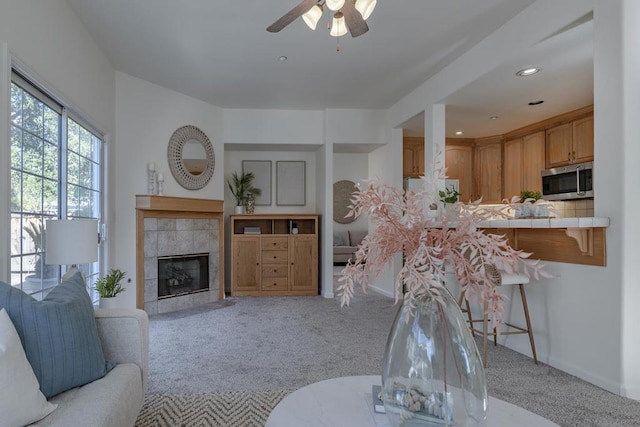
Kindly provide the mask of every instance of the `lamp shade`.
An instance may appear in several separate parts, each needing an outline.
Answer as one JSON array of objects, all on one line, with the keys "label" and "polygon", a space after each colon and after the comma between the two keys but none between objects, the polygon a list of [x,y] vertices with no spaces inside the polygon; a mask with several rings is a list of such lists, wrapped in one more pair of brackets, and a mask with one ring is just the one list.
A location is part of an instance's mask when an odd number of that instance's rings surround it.
[{"label": "lamp shade", "polygon": [[337,11],[341,9],[343,6],[345,2],[345,0],[326,0],[326,5],[329,9],[333,11]]},{"label": "lamp shade", "polygon": [[322,16],[323,11],[321,5],[315,4],[309,11],[302,15],[303,20],[310,29],[315,30],[318,22]]},{"label": "lamp shade", "polygon": [[372,13],[376,6],[377,0],[356,0],[355,7],[360,13],[365,21]]},{"label": "lamp shade", "polygon": [[331,36],[338,37],[344,36],[347,32],[346,22],[344,16],[341,12],[336,12],[333,19],[331,28],[330,33]]},{"label": "lamp shade", "polygon": [[47,220],[45,229],[46,235],[46,264],[54,264],[59,265],[92,263],[98,260],[98,220],[92,219],[76,219],[74,220]]}]

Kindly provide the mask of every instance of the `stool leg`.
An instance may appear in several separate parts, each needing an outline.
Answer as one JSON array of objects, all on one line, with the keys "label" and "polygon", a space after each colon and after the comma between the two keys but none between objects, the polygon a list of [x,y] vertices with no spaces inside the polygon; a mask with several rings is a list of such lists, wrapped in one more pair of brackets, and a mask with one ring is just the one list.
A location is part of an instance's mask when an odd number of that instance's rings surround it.
[{"label": "stool leg", "polygon": [[464,299],[464,295],[461,293],[458,299],[458,304],[461,309],[462,309],[462,305],[464,301],[466,309],[469,325],[471,332],[472,336],[475,337],[475,334],[473,326],[473,321],[469,302],[465,297]]},{"label": "stool leg", "polygon": [[488,324],[488,314],[487,316],[488,303],[486,302],[484,303],[483,320],[483,363],[485,368],[488,368],[487,349]]},{"label": "stool leg", "polygon": [[534,363],[538,365],[537,357],[532,329],[529,313],[525,292],[523,284],[519,284],[519,288],[521,296],[523,308],[525,316],[526,324],[531,346]]},{"label": "stool leg", "polygon": [[465,299],[465,303],[468,317],[469,324],[471,328],[471,332],[473,337],[475,338],[475,332],[473,326],[473,322],[470,305],[468,300]]}]

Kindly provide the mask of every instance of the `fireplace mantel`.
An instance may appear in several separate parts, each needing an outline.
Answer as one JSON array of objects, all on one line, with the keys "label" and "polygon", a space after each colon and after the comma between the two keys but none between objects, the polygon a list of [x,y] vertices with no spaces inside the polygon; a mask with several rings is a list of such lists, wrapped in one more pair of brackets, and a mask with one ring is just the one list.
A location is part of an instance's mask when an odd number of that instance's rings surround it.
[{"label": "fireplace mantel", "polygon": [[223,201],[219,200],[149,195],[136,195],[136,308],[144,309],[150,314],[154,314],[169,311],[168,305],[176,306],[172,309],[185,308],[196,303],[192,300],[197,297],[178,297],[170,304],[164,300],[160,303],[158,299],[145,290],[148,286],[150,280],[157,280],[150,277],[149,272],[145,272],[145,268],[152,272],[150,276],[154,277],[150,265],[154,255],[145,254],[146,250],[155,253],[148,245],[156,245],[160,235],[164,230],[158,230],[149,229],[149,222],[160,227],[162,221],[166,226],[167,222],[173,224],[177,222],[176,233],[187,233],[186,241],[190,241],[189,230],[179,227],[186,226],[208,224],[213,220],[215,231],[195,232],[194,242],[202,243],[202,234],[207,233],[213,233],[217,241],[211,250],[209,256],[215,256],[218,273],[215,278],[210,276],[210,292],[204,294],[210,294],[207,301],[197,303],[203,303],[224,299],[224,287],[223,254],[224,232]]},{"label": "fireplace mantel", "polygon": [[147,195],[136,195],[136,209],[150,211],[181,211],[198,212],[223,213],[223,200],[205,199],[189,198],[165,196]]}]

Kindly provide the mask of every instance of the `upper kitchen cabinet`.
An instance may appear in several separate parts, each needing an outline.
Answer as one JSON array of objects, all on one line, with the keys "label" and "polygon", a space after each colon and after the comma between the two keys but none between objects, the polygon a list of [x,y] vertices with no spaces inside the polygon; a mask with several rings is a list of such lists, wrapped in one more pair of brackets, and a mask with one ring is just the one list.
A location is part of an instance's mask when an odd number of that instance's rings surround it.
[{"label": "upper kitchen cabinet", "polygon": [[418,177],[424,175],[425,167],[424,168],[425,163],[424,138],[418,137],[403,137],[403,177]]},{"label": "upper kitchen cabinet", "polygon": [[500,203],[502,199],[502,139],[493,137],[482,140],[476,140],[476,144],[474,156],[474,179],[475,183],[474,188],[475,193],[473,199],[482,198],[483,203]]},{"label": "upper kitchen cabinet", "polygon": [[459,182],[459,200],[465,203],[472,199],[473,193],[473,140],[451,142],[451,140],[447,139],[445,150],[445,165],[447,169],[447,176],[451,179],[457,179]]},{"label": "upper kitchen cabinet", "polygon": [[541,171],[545,169],[545,131],[539,131],[534,133],[506,141],[504,145],[503,172],[503,197],[509,199],[513,196],[518,195],[523,191],[542,191]]},{"label": "upper kitchen cabinet", "polygon": [[567,123],[547,129],[546,134],[546,169],[577,163],[592,161],[594,157],[594,124],[593,115],[586,117]]}]

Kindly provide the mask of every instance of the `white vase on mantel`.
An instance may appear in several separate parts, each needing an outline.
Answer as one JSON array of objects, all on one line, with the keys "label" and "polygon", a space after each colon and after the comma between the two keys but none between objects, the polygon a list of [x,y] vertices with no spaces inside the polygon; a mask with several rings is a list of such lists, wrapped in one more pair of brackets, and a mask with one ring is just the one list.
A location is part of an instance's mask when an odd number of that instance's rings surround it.
[{"label": "white vase on mantel", "polygon": [[236,205],[235,208],[235,214],[244,214],[245,212],[245,206],[241,205]]}]

